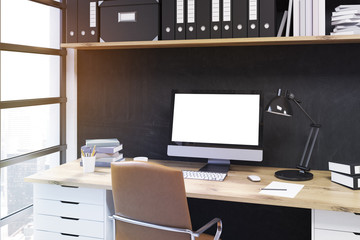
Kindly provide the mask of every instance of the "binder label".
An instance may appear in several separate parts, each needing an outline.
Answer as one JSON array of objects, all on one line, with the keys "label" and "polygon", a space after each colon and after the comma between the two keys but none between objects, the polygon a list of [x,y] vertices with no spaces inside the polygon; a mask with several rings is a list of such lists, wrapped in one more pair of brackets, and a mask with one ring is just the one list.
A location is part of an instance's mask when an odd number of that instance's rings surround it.
[{"label": "binder label", "polygon": [[257,0],[249,0],[249,20],[257,20]]},{"label": "binder label", "polygon": [[184,23],[184,0],[177,0],[176,3],[177,1],[176,10],[177,10],[176,13],[176,21],[177,19],[176,23]]},{"label": "binder label", "polygon": [[90,2],[90,8],[89,6],[90,12],[90,27],[96,27],[96,2]]},{"label": "binder label", "polygon": [[231,21],[231,0],[224,0],[223,5],[223,21]]},{"label": "binder label", "polygon": [[219,0],[212,0],[212,22],[219,22],[220,20],[220,5]]},{"label": "binder label", "polygon": [[188,15],[187,19],[188,23],[195,23],[195,0],[188,0],[187,10]]}]

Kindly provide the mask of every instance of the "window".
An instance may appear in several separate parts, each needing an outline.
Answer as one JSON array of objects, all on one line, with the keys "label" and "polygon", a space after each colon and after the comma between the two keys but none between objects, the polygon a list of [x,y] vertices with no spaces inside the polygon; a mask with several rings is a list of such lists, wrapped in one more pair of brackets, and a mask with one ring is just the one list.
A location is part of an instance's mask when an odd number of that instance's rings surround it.
[{"label": "window", "polygon": [[42,98],[53,97],[60,97],[60,67],[60,56],[14,52],[7,52],[5,51],[1,53],[1,100],[4,101],[22,99]]},{"label": "window", "polygon": [[24,178],[39,171],[45,170],[55,166],[59,165],[59,153],[53,153],[45,156],[33,159],[16,164],[1,168],[1,205],[2,209],[0,218],[3,218],[15,212],[32,204],[33,199],[32,188],[32,184],[24,182]]},{"label": "window", "polygon": [[4,109],[1,110],[1,160],[11,158],[58,145],[60,144],[60,139],[59,135],[60,131],[59,114],[60,113],[59,104],[52,104],[50,105],[45,105],[24,107]]},{"label": "window", "polygon": [[59,44],[64,40],[61,35],[63,26],[65,4],[60,0],[0,0],[0,155],[0,239],[33,239],[33,188],[32,184],[24,182],[24,178],[38,172],[58,165],[65,162],[65,110],[66,99],[64,65],[65,67],[65,55]]},{"label": "window", "polygon": [[27,0],[1,0],[1,42],[33,46],[60,49],[60,9],[48,6]]}]

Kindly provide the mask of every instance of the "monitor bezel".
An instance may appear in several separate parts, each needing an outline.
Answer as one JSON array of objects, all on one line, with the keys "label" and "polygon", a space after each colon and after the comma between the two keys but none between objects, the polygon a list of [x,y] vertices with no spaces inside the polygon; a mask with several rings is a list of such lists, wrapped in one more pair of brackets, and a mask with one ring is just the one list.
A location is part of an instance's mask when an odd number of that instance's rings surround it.
[{"label": "monitor bezel", "polygon": [[[173,89],[171,95],[171,113],[169,141],[171,143],[168,145],[185,146],[207,147],[218,148],[228,148],[249,149],[263,149],[263,95],[261,90],[192,90],[188,91],[184,90],[177,90]],[[259,137],[257,146],[252,145],[230,144],[208,143],[189,142],[177,141],[172,141],[172,140],[174,109],[175,94],[255,94],[260,96],[259,107]]]}]

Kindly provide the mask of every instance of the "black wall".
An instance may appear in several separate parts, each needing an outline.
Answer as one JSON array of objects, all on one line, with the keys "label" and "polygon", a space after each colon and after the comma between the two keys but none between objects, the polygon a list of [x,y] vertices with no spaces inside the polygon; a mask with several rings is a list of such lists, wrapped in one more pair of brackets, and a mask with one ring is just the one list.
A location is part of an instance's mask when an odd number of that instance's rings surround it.
[{"label": "black wall", "polygon": [[[315,147],[311,163],[312,169],[327,169],[328,161],[357,159],[360,155],[357,139],[360,132],[357,122],[360,116],[360,97],[358,97],[360,88],[360,68],[358,59],[360,48],[358,44],[350,45],[275,46],[206,48],[161,49],[96,51],[78,52],[78,146],[82,146],[87,138],[116,137],[124,144],[124,154],[128,157],[144,155],[154,159],[170,159],[166,154],[166,147],[168,143],[171,112],[170,102],[172,89],[190,90],[195,89],[214,89],[261,90],[264,95],[264,106],[276,95],[277,88],[290,89],[302,101],[302,105],[314,119],[322,124],[319,137]],[[309,121],[301,111],[293,104],[294,116],[289,118],[263,113],[264,131],[264,160],[260,165],[282,167],[294,167],[299,161],[309,130]]]},{"label": "black wall", "polygon": [[[78,147],[83,146],[86,138],[104,138],[117,137],[124,145],[124,156],[129,157],[144,155],[154,159],[171,159],[166,154],[166,147],[169,140],[171,89],[190,90],[196,89],[223,90],[231,89],[242,90],[262,90],[265,105],[276,95],[277,88],[289,89],[302,101],[302,105],[315,120],[322,124],[318,140],[315,146],[310,166],[314,169],[327,169],[328,160],[347,161],[359,158],[360,154],[357,137],[360,136],[360,129],[357,124],[360,117],[360,67],[359,62],[360,48],[359,44],[337,45],[271,46],[198,48],[119,50],[87,51],[78,51]],[[263,117],[264,161],[259,165],[281,167],[294,167],[299,161],[309,130],[309,121],[297,107],[293,105],[294,115],[291,119],[266,113]],[[272,207],[254,205],[253,209],[264,214],[259,226],[266,228],[270,226],[276,239],[310,239],[310,212],[306,210],[294,210],[280,207],[282,215],[274,216]],[[298,226],[309,226],[301,228],[294,236],[281,234],[275,221],[280,218],[297,221]],[[214,214],[223,212],[210,201],[202,200],[203,204],[196,204],[191,199],[190,206],[204,206],[208,206]],[[231,230],[222,239],[239,239]],[[241,204],[237,204],[239,213],[246,210]],[[226,210],[226,202],[222,204]],[[262,208],[270,209],[264,212]],[[262,236],[269,236],[268,232]],[[272,216],[274,221],[269,220]]]}]

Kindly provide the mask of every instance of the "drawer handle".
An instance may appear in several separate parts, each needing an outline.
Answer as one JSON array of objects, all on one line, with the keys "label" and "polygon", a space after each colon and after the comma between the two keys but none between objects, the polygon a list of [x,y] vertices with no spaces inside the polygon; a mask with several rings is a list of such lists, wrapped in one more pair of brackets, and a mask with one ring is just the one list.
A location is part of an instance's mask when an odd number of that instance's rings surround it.
[{"label": "drawer handle", "polygon": [[60,218],[67,220],[73,220],[78,221],[79,219],[80,218],[76,218],[66,217],[60,216]]},{"label": "drawer handle", "polygon": [[80,187],[74,186],[64,185],[60,185],[61,187],[70,188],[78,188]]},{"label": "drawer handle", "polygon": [[67,204],[72,204],[77,205],[80,203],[78,202],[64,201],[59,201],[62,203]]},{"label": "drawer handle", "polygon": [[71,234],[65,233],[61,233],[61,235],[73,237],[79,237],[79,235]]},{"label": "drawer handle", "polygon": [[354,235],[360,236],[360,233],[353,232]]},{"label": "drawer handle", "polygon": [[353,213],[356,215],[360,215],[360,213]]}]

